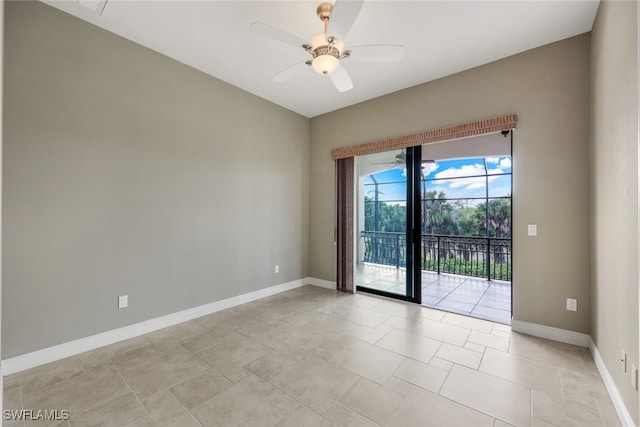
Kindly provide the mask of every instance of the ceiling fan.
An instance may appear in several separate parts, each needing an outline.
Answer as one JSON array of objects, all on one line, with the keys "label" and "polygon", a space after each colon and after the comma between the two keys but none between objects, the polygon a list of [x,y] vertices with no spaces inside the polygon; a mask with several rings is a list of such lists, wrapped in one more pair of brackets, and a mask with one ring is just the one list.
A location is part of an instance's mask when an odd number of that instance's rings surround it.
[{"label": "ceiling fan", "polygon": [[406,167],[406,155],[404,149],[402,151],[395,156],[394,161],[390,162],[382,162],[370,163],[373,165],[394,165],[395,168],[399,168],[402,169]]},{"label": "ceiling fan", "polygon": [[[382,165],[387,164],[394,165],[397,167],[404,168],[406,164],[406,154],[403,148],[400,153],[396,154],[393,162],[384,162],[370,163],[376,165]],[[431,164],[435,163],[435,160],[429,159],[423,159],[420,163],[424,166],[426,164]]]},{"label": "ceiling fan", "polygon": [[256,21],[250,25],[250,30],[255,33],[280,42],[304,49],[312,58],[306,61],[295,64],[285,69],[273,77],[275,81],[282,82],[290,79],[310,66],[319,74],[328,75],[339,92],[345,92],[351,89],[353,85],[351,78],[345,69],[341,64],[341,60],[351,58],[355,60],[371,62],[396,62],[401,60],[404,52],[404,47],[399,45],[371,45],[353,46],[349,49],[345,49],[344,38],[360,13],[364,0],[337,0],[334,6],[330,3],[321,3],[317,8],[316,13],[323,23],[324,28],[323,32],[315,36],[308,42],[283,30]]},{"label": "ceiling fan", "polygon": [[[406,154],[403,148],[400,153],[396,154],[393,162],[384,162],[370,163],[373,165],[393,165],[394,168],[402,169],[406,168]],[[424,177],[425,168],[427,164],[434,164],[436,160],[430,159],[423,159],[421,162],[421,176]]]}]

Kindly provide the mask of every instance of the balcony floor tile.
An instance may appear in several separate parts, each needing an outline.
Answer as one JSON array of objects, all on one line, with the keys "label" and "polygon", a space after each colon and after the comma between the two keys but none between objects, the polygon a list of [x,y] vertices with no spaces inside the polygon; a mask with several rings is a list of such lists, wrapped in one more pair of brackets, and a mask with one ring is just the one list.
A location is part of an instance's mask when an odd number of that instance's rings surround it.
[{"label": "balcony floor tile", "polygon": [[[489,281],[473,277],[444,274],[422,271],[422,302],[423,306],[465,315],[481,319],[510,324],[511,320],[511,283],[503,281]],[[388,266],[364,263],[359,263],[356,268],[355,281],[357,285],[372,289],[383,290],[394,293],[404,293],[405,269]]]}]

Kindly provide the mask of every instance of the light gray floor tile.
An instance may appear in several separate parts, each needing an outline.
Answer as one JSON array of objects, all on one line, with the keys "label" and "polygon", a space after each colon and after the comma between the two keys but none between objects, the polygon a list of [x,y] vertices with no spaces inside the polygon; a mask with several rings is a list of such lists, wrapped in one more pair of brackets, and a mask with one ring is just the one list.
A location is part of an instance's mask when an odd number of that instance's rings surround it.
[{"label": "light gray floor tile", "polygon": [[188,321],[147,334],[146,338],[157,346],[172,346],[185,339],[205,333],[208,329],[193,321]]},{"label": "light gray floor tile", "polygon": [[146,415],[129,424],[124,424],[128,427],[202,427],[202,424],[189,412],[182,408],[180,410],[174,411],[163,410],[158,412]]},{"label": "light gray floor tile", "polygon": [[371,310],[376,311],[398,317],[413,319],[420,317],[420,307],[414,304],[402,302],[388,301],[382,301],[375,305],[370,308]]},{"label": "light gray floor tile", "polygon": [[331,359],[336,354],[357,341],[357,339],[350,336],[345,335],[332,338],[324,336],[314,336],[310,341],[295,352],[291,354],[292,357],[298,360],[310,358],[321,358],[327,360]]},{"label": "light gray floor tile", "polygon": [[442,319],[446,313],[442,310],[438,310],[422,306],[420,310],[420,316],[424,319],[426,319],[436,321],[441,321]]},{"label": "light gray floor tile", "polygon": [[491,427],[495,424],[493,418],[431,392],[414,387],[410,392],[400,403],[398,407],[385,427],[395,427],[448,426],[483,427]]},{"label": "light gray floor tile", "polygon": [[183,340],[179,343],[186,348],[191,352],[194,353],[205,350],[225,340],[225,338],[217,333],[209,330],[206,332]]},{"label": "light gray floor tile", "polygon": [[207,370],[196,376],[186,380],[171,388],[170,390],[179,401],[189,410],[201,404],[234,386],[235,384],[220,374],[208,368]]},{"label": "light gray floor tile", "polygon": [[133,393],[129,392],[106,402],[80,414],[71,416],[70,421],[72,426],[94,427],[121,426],[143,417],[147,415],[146,410],[135,397]]},{"label": "light gray floor tile", "polygon": [[367,309],[356,307],[351,307],[347,312],[340,316],[345,319],[358,324],[369,327],[374,328],[382,323],[390,317],[388,314],[381,313]]},{"label": "light gray floor tile", "polygon": [[334,401],[344,395],[358,380],[359,376],[341,367],[321,359],[306,359],[286,369],[272,380],[272,383],[285,392],[310,408],[320,413]]},{"label": "light gray floor tile", "polygon": [[263,427],[274,426],[281,422],[284,418],[296,409],[298,405],[296,401],[271,385],[255,376],[249,375],[244,380],[192,410],[198,420],[205,426],[250,426]]},{"label": "light gray floor tile", "polygon": [[577,372],[564,369],[560,369],[560,379],[562,386],[563,395],[565,399],[579,403],[583,405],[592,407],[596,405],[596,399],[603,398],[608,398],[608,394],[604,385],[601,379],[583,372]]},{"label": "light gray floor tile", "polygon": [[468,342],[473,343],[503,351],[505,352],[508,351],[509,343],[509,339],[490,334],[484,332],[476,331],[472,331],[468,338]]},{"label": "light gray floor tile", "polygon": [[322,412],[322,416],[329,420],[334,425],[340,427],[379,427],[379,426],[358,413],[336,401],[332,401]]},{"label": "light gray floor tile", "polygon": [[[406,396],[406,395],[412,387],[412,384],[396,376],[391,376],[384,385],[388,389],[397,393],[401,395]],[[408,361],[412,359],[407,359]]]},{"label": "light gray floor tile", "polygon": [[509,352],[518,355],[536,360],[562,368],[573,371],[582,372],[586,372],[586,368],[581,353],[587,353],[588,350],[552,341],[525,335],[517,333],[513,333],[510,341]]},{"label": "light gray floor tile", "polygon": [[224,375],[229,375],[243,369],[245,365],[261,357],[271,353],[273,351],[262,344],[244,337],[235,337],[230,337],[219,343],[207,349],[197,353],[198,357],[215,369]]},{"label": "light gray floor tile", "polygon": [[491,322],[466,316],[462,316],[457,314],[452,313],[448,313],[443,317],[442,322],[471,329],[478,330],[484,332],[490,333],[493,328],[493,323]]},{"label": "light gray floor tile", "polygon": [[277,424],[277,427],[332,427],[331,423],[319,415],[303,405],[299,405],[294,411],[285,416],[285,418]]},{"label": "light gray floor tile", "polygon": [[416,325],[415,332],[420,335],[437,340],[453,344],[459,346],[463,346],[472,331],[470,329],[452,325],[427,319],[424,319]]},{"label": "light gray floor tile", "polygon": [[3,389],[3,410],[18,410],[23,409],[22,404],[22,391],[20,381],[9,384],[5,382]]},{"label": "light gray floor tile", "polygon": [[337,353],[330,361],[340,366],[347,368],[353,372],[379,384],[384,384],[391,376],[396,369],[402,364],[405,359],[404,357],[392,351],[359,341],[357,341],[350,346]]},{"label": "light gray floor tile", "polygon": [[605,398],[600,398],[596,399],[596,403],[605,426],[608,427],[621,427],[622,425],[618,416],[615,408],[610,398],[608,396]]},{"label": "light gray floor tile", "polygon": [[33,409],[49,409],[68,410],[71,417],[84,411],[89,410],[107,401],[131,391],[114,368],[109,365],[84,374],[79,375],[65,381],[46,388],[36,390],[30,393],[23,393],[24,408]]},{"label": "light gray floor tile", "polygon": [[518,426],[530,426],[531,391],[529,388],[480,372],[458,365],[454,365],[440,392],[441,395],[493,417]]},{"label": "light gray floor tile", "polygon": [[289,324],[283,324],[272,329],[266,331],[253,338],[267,347],[284,354],[291,353],[297,350],[309,342],[312,338],[307,329]]},{"label": "light gray floor tile", "polygon": [[486,349],[486,347],[481,345],[469,342],[467,342],[464,344],[464,348],[475,351],[479,353],[484,353]]},{"label": "light gray floor tile", "polygon": [[79,356],[86,370],[95,369],[109,363],[116,356],[147,345],[151,342],[143,336],[140,336],[103,347],[81,354]]},{"label": "light gray floor tile", "polygon": [[436,354],[436,357],[452,362],[455,364],[466,366],[473,369],[477,369],[479,366],[483,355],[475,351],[452,345],[444,342]]},{"label": "light gray floor tile", "polygon": [[80,357],[74,356],[41,366],[32,369],[20,374],[23,393],[29,393],[39,389],[60,383],[81,375],[85,373]]},{"label": "light gray floor tile", "polygon": [[417,360],[428,363],[440,347],[442,343],[438,341],[418,335],[398,330],[393,330],[375,344],[378,346]]},{"label": "light gray floor tile", "polygon": [[[208,369],[207,365],[183,347],[178,345],[161,349],[144,347],[114,358],[114,365],[136,394],[141,398],[145,398],[167,388],[171,387]],[[131,358],[132,353],[142,353],[135,359]]]},{"label": "light gray floor tile", "polygon": [[577,403],[557,398],[547,394],[533,390],[532,395],[532,416],[536,418],[556,426],[568,426],[572,427],[585,426],[602,426],[603,422],[597,408],[584,406]]},{"label": "light gray floor tile", "polygon": [[358,339],[365,342],[369,343],[374,344],[383,337],[387,333],[376,329],[360,325],[357,325],[356,327],[348,329],[346,333],[350,336]]},{"label": "light gray floor tile", "polygon": [[426,390],[438,393],[444,382],[448,374],[448,370],[444,370],[437,367],[410,359],[407,359],[394,374],[394,376],[414,385],[418,386]]},{"label": "light gray floor tile", "polygon": [[554,366],[516,355],[489,348],[486,351],[482,360],[479,370],[487,373],[546,393],[558,397],[562,397],[562,391],[559,370]]},{"label": "light gray floor tile", "polygon": [[403,396],[364,378],[361,378],[340,400],[345,406],[349,407],[375,423],[379,425],[385,425],[401,400]]},{"label": "light gray floor tile", "polygon": [[301,360],[291,355],[284,355],[274,352],[272,352],[253,361],[245,366],[247,370],[266,381],[270,382],[275,377],[280,374],[283,370],[296,363]]}]

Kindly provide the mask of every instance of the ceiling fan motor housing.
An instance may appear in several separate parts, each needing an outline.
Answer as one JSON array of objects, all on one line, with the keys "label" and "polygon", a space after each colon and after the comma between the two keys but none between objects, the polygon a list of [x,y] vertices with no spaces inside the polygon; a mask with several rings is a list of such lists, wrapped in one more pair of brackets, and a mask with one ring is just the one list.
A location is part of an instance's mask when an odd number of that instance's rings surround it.
[{"label": "ceiling fan motor housing", "polygon": [[326,21],[330,19],[330,16],[333,9],[333,5],[330,3],[322,3],[318,5],[317,10],[317,14],[319,18],[323,21]]}]

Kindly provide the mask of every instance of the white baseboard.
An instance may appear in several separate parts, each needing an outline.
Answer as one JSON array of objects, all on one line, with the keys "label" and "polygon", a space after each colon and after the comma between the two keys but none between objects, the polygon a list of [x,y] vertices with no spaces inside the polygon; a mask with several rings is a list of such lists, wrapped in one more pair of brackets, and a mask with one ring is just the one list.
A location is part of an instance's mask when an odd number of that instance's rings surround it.
[{"label": "white baseboard", "polygon": [[590,338],[589,348],[595,363],[618,415],[623,426],[628,427],[636,427],[631,415],[627,409],[619,392],[593,340]]},{"label": "white baseboard", "polygon": [[512,331],[565,343],[587,348],[590,346],[591,339],[589,335],[563,329],[538,324],[514,319],[512,322],[511,327]]},{"label": "white baseboard", "polygon": [[226,309],[250,302],[309,284],[325,287],[322,280],[305,278],[277,285],[185,310],[130,325],[40,350],[3,360],[1,366],[2,375],[7,376],[31,368],[49,363],[101,347],[148,333]]},{"label": "white baseboard", "polygon": [[312,277],[305,277],[307,278],[303,279],[304,283],[328,289],[335,290],[336,290],[336,282],[320,279]]}]

